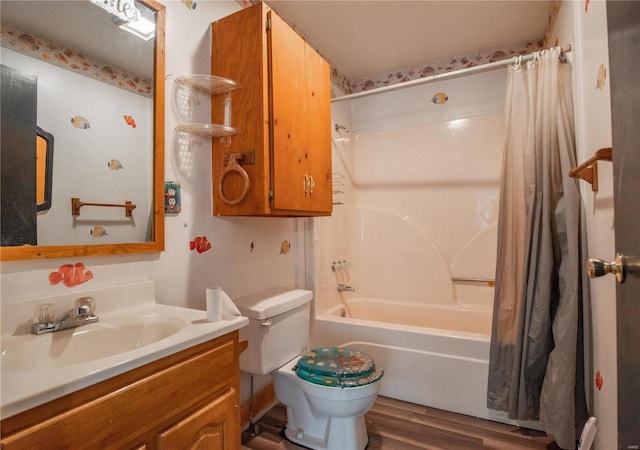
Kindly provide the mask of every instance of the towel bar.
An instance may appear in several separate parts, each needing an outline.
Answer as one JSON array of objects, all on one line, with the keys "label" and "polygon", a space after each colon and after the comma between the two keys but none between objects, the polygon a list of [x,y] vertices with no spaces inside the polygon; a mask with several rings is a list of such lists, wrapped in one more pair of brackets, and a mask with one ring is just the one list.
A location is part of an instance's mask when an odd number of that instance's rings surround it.
[{"label": "towel bar", "polygon": [[125,208],[125,217],[132,217],[132,211],[137,206],[130,201],[126,201],[125,204],[117,204],[97,203],[81,202],[79,198],[73,197],[75,198],[71,198],[71,202],[72,216],[80,216],[80,208],[84,206],[89,206],[112,207],[121,207]]}]

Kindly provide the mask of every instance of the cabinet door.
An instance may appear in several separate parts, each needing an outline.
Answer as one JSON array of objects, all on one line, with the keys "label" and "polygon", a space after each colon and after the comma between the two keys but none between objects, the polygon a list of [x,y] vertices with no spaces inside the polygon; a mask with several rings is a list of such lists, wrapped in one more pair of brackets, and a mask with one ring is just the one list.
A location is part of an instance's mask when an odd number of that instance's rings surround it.
[{"label": "cabinet door", "polygon": [[309,151],[305,118],[305,76],[304,41],[285,23],[277,15],[270,13],[269,49],[271,76],[271,87],[272,109],[271,113],[272,139],[271,155],[272,159],[272,185],[274,193],[273,204],[274,209],[302,210],[306,209],[306,193],[308,181]]},{"label": "cabinet door", "polygon": [[[222,76],[239,82],[243,87],[232,92],[232,117],[231,124],[241,130],[240,134],[231,137],[231,145],[218,139],[212,139],[213,153],[212,157],[213,201],[214,215],[263,215],[269,213],[270,163],[268,68],[266,20],[266,5],[258,3],[216,21],[212,25],[211,75]],[[224,202],[219,194],[220,188],[220,180],[225,170],[225,159],[230,153],[254,152],[255,160],[253,164],[242,164],[243,168],[249,176],[250,186],[246,198],[238,204],[230,205]],[[223,189],[229,199],[239,198],[246,184],[237,172],[232,172],[224,178]],[[224,96],[215,96],[211,101],[213,123],[222,123],[224,119]]]},{"label": "cabinet door", "polygon": [[269,49],[270,72],[272,146],[271,144],[273,201],[272,207],[278,210],[331,212],[330,121],[330,90],[328,65],[300,36],[275,14],[270,13]]},{"label": "cabinet door", "polygon": [[308,197],[309,203],[306,208],[313,211],[330,213],[332,209],[332,177],[331,146],[330,70],[329,65],[313,48],[306,44],[305,48],[306,74],[306,99],[305,112],[308,146],[310,154],[310,163],[307,169],[312,179],[312,191]]},{"label": "cabinet door", "polygon": [[163,450],[183,449],[196,450],[235,450],[240,448],[240,430],[238,424],[236,406],[236,391],[232,389],[224,395],[158,435],[158,449]]}]

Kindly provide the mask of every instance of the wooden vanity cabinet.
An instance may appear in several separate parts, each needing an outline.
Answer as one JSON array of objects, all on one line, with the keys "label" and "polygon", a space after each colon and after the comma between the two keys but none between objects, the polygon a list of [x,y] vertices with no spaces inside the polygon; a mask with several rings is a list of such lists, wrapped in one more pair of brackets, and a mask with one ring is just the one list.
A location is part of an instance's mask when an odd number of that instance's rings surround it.
[{"label": "wooden vanity cabinet", "polygon": [[3,450],[26,449],[179,449],[240,449],[239,374],[239,354],[241,349],[236,331],[164,358],[3,420],[1,424],[1,446]]},{"label": "wooden vanity cabinet", "polygon": [[[331,140],[330,119],[330,65],[277,15],[261,2],[212,23],[212,51],[211,74],[233,79],[242,84],[242,88],[231,92],[231,124],[241,132],[231,138],[231,142],[220,139],[212,139],[213,215],[294,216],[313,216],[330,215],[332,210]],[[231,206],[220,197],[220,189],[224,189],[224,196],[231,201],[239,198],[245,182],[236,170],[224,175],[228,165],[225,161],[229,154],[253,152],[253,162],[247,158],[239,163],[249,177],[249,189],[245,199]],[[212,121],[219,124],[224,120],[224,96],[213,96],[212,101]]]}]

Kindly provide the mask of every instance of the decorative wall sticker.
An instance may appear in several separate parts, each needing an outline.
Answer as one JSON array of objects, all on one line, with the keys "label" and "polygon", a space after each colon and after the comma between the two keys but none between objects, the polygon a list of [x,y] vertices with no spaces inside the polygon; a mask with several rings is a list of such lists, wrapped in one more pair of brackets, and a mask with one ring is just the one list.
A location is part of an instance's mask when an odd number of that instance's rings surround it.
[{"label": "decorative wall sticker", "polygon": [[164,202],[166,214],[177,214],[181,212],[181,205],[180,186],[180,182],[170,181],[166,181],[165,184],[165,202]]},{"label": "decorative wall sticker", "polygon": [[507,54],[503,51],[502,50],[498,50],[498,51],[493,52],[489,58],[490,63],[499,61],[503,60],[507,58]]},{"label": "decorative wall sticker", "polygon": [[601,90],[603,90],[605,86],[606,76],[606,69],[604,64],[600,64],[597,77],[596,89]]},{"label": "decorative wall sticker", "polygon": [[102,66],[97,74],[98,75],[103,79],[106,80],[116,80],[117,78],[117,72],[113,67],[106,65]]},{"label": "decorative wall sticker", "polygon": [[207,240],[206,236],[201,236],[203,237],[198,236],[193,239],[190,243],[190,250],[195,250],[199,253],[202,253],[212,248],[212,247],[211,243]]},{"label": "decorative wall sticker", "polygon": [[39,46],[37,42],[34,37],[28,34],[24,33],[18,36],[18,41],[22,44],[28,49],[32,51],[36,51],[39,50]]},{"label": "decorative wall sticker", "polygon": [[74,287],[90,280],[93,278],[92,271],[86,270],[83,263],[79,262],[74,265],[70,264],[61,265],[58,270],[49,274],[49,281],[51,285],[56,285],[62,282],[67,287]]},{"label": "decorative wall sticker", "polygon": [[[351,93],[351,89],[349,81],[345,75],[335,67],[331,67],[331,81],[337,86],[345,93]],[[335,95],[332,90],[332,99]]]},{"label": "decorative wall sticker", "polygon": [[431,102],[437,105],[441,105],[446,103],[448,100],[448,96],[444,93],[441,92],[434,94],[431,99]]},{"label": "decorative wall sticker", "polygon": [[288,240],[283,240],[281,244],[280,250],[280,254],[288,255],[291,249],[291,245]]},{"label": "decorative wall sticker", "polygon": [[602,376],[599,370],[596,373],[595,379],[595,383],[598,390],[599,391],[602,389],[604,381]]},{"label": "decorative wall sticker", "polygon": [[124,167],[120,161],[116,159],[111,159],[107,164],[109,168],[113,171],[118,171],[116,170],[124,169]]},{"label": "decorative wall sticker", "polygon": [[136,123],[134,119],[131,115],[124,115],[123,117],[126,123],[133,128],[136,128]]},{"label": "decorative wall sticker", "polygon": [[192,0],[182,0],[182,2],[187,8],[191,10],[195,10],[197,6],[196,2]]},{"label": "decorative wall sticker", "polygon": [[254,242],[251,242],[250,245],[250,252],[251,254],[254,250],[255,246],[254,247]]},{"label": "decorative wall sticker", "polygon": [[74,127],[81,129],[86,129],[90,128],[90,124],[88,120],[84,117],[79,115],[72,118],[71,117],[71,122]]},{"label": "decorative wall sticker", "polygon": [[98,239],[104,236],[108,235],[104,227],[97,225],[91,229],[90,233],[94,238]]},{"label": "decorative wall sticker", "polygon": [[589,7],[590,0],[585,0],[585,13],[589,12],[588,11],[588,7]]}]

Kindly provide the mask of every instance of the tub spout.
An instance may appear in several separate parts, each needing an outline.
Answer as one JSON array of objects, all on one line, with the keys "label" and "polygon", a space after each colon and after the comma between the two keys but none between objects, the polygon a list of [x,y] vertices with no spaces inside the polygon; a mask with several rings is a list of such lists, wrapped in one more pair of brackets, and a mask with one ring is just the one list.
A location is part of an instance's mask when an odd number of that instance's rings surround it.
[{"label": "tub spout", "polygon": [[337,287],[337,291],[339,292],[343,292],[347,291],[351,292],[355,292],[355,290],[354,288],[350,286],[345,284],[339,283]]}]

